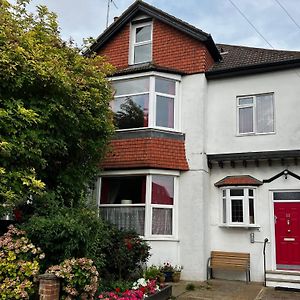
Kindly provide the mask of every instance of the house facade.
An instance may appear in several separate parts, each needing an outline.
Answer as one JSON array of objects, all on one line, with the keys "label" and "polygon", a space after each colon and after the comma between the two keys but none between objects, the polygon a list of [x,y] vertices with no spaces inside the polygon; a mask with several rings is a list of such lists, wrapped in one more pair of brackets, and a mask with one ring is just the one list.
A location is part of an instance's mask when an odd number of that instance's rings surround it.
[{"label": "house facade", "polygon": [[[120,228],[134,229],[150,243],[152,255],[149,264],[161,264],[167,261],[183,265],[182,278],[189,280],[206,280],[206,264],[212,250],[251,253],[251,280],[264,281],[264,268],[263,247],[266,246],[266,264],[269,278],[268,285],[274,284],[277,275],[288,285],[298,280],[282,277],[292,273],[297,275],[300,270],[300,142],[299,100],[297,96],[300,92],[300,52],[272,50],[216,44],[210,35],[140,0],[133,3],[116,21],[101,34],[87,52],[105,56],[116,68],[116,73],[110,78],[115,94],[111,105],[117,130],[113,138],[97,184],[97,200],[101,215]],[[242,279],[244,274],[218,272],[215,276]]]}]

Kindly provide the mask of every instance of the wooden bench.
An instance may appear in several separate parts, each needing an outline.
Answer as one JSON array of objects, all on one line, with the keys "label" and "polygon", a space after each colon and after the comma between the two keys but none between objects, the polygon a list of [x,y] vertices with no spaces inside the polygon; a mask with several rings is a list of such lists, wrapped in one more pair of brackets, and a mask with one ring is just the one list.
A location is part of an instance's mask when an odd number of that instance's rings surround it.
[{"label": "wooden bench", "polygon": [[245,271],[246,275],[246,282],[249,283],[250,281],[250,253],[227,252],[219,251],[212,251],[211,256],[208,260],[207,265],[207,281],[209,278],[209,274],[211,279],[212,277],[213,279],[213,269],[231,270],[238,271]]}]

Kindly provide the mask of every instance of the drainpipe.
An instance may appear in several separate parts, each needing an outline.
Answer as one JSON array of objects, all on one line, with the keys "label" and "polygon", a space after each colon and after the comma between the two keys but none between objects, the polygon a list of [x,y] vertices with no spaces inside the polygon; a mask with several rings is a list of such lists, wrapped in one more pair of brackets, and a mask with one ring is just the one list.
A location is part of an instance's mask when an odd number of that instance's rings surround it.
[{"label": "drainpipe", "polygon": [[264,261],[264,286],[266,286],[266,252],[265,254],[266,246],[267,242],[269,241],[268,238],[265,238],[264,241],[263,253]]}]

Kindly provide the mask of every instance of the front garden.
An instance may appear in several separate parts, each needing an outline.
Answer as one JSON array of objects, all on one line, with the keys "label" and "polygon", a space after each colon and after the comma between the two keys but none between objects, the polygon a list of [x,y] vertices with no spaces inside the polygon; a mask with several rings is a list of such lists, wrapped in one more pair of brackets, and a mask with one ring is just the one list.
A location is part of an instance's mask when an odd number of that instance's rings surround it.
[{"label": "front garden", "polygon": [[[32,218],[23,224],[10,225],[7,232],[0,237],[0,289],[1,299],[39,299],[38,276],[45,273],[55,275],[60,281],[60,299],[73,300],[86,299],[103,299],[107,300],[116,299],[122,300],[133,299],[168,299],[172,292],[166,289],[166,274],[172,270],[174,275],[181,267],[174,267],[167,263],[162,266],[154,266],[146,267],[150,248],[148,244],[133,232],[120,230],[102,221],[97,216],[90,213],[88,220],[78,224],[79,220],[67,218],[57,220],[45,217],[42,223],[36,224],[41,217]],[[89,227],[94,222],[101,228],[97,232],[97,227]],[[160,293],[165,296],[158,298],[152,298]],[[69,226],[60,227],[65,222],[70,222]],[[85,237],[80,236],[81,231],[89,236]],[[80,212],[80,217],[88,212]]]}]

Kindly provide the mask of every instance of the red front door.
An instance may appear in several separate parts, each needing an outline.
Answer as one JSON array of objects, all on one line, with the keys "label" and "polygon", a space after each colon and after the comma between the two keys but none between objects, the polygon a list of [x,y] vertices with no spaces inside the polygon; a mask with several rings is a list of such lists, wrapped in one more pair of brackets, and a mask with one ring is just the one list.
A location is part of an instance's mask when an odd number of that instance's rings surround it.
[{"label": "red front door", "polygon": [[293,269],[300,270],[300,202],[278,202],[274,203],[275,225],[276,249],[276,259],[277,269]]}]

